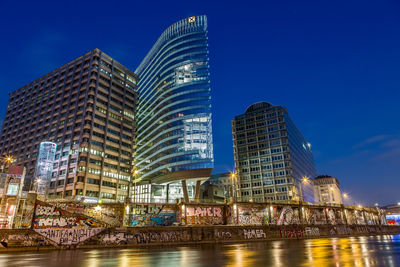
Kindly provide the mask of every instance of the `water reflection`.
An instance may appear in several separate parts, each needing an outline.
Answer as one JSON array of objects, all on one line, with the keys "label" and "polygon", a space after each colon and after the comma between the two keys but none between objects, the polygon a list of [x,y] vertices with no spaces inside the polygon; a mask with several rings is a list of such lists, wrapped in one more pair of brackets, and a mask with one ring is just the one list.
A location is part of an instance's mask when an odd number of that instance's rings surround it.
[{"label": "water reflection", "polygon": [[163,247],[154,247],[130,249],[101,249],[18,253],[0,254],[0,266],[53,266],[57,267],[70,266],[94,267],[113,266],[123,267],[134,266],[160,266],[164,267],[175,266],[311,266],[400,266],[400,236],[378,236],[370,237],[334,238],[302,240],[287,240],[234,244],[213,244],[193,246]]}]

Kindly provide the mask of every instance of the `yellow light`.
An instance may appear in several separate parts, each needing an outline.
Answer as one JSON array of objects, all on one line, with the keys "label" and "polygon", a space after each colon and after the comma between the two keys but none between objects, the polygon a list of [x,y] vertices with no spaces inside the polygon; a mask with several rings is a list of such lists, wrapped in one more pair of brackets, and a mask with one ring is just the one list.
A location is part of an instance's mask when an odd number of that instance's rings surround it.
[{"label": "yellow light", "polygon": [[97,211],[101,211],[102,207],[101,209],[101,205],[100,207],[99,205],[95,207],[96,212]]},{"label": "yellow light", "polygon": [[359,203],[358,208],[362,208],[362,204],[361,206]]},{"label": "yellow light", "polygon": [[136,175],[140,173],[138,172],[140,171],[136,170],[134,171],[134,175]]},{"label": "yellow light", "polygon": [[235,173],[231,173],[231,178],[235,178],[236,176],[236,174]]},{"label": "yellow light", "polygon": [[309,178],[307,177],[303,177],[302,179],[303,183],[308,183],[309,182]]},{"label": "yellow light", "polygon": [[343,197],[346,198],[348,198],[349,197],[347,193],[343,193]]},{"label": "yellow light", "polygon": [[7,162],[12,162],[13,161],[13,157],[11,156],[7,156],[6,159]]}]

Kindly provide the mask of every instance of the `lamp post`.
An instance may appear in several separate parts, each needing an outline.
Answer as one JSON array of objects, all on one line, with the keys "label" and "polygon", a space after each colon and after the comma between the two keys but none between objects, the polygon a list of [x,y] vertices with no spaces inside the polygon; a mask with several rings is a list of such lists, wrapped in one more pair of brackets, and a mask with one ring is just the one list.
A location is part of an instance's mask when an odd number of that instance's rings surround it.
[{"label": "lamp post", "polygon": [[349,197],[348,193],[344,193],[342,194],[343,198],[343,204],[345,204],[345,200],[349,199]]},{"label": "lamp post", "polygon": [[304,194],[303,185],[305,186],[310,183],[309,177],[305,176],[303,177],[302,178],[302,185],[300,186],[301,190],[301,199],[298,200],[300,201],[304,201]]},{"label": "lamp post", "polygon": [[[5,205],[6,197],[11,176],[8,176],[6,173],[6,176],[4,186],[4,190],[2,196],[0,205],[1,209],[2,214],[3,212],[3,208]],[[7,156],[2,158],[0,158],[0,162],[4,162],[3,163],[1,167],[3,173],[4,171],[6,166],[7,168],[11,162],[12,163],[14,160],[14,159],[11,155]],[[4,213],[8,212],[5,209]]]},{"label": "lamp post", "polygon": [[236,173],[232,172],[231,175],[232,192],[232,198],[233,202],[236,202],[236,180],[237,176]]}]

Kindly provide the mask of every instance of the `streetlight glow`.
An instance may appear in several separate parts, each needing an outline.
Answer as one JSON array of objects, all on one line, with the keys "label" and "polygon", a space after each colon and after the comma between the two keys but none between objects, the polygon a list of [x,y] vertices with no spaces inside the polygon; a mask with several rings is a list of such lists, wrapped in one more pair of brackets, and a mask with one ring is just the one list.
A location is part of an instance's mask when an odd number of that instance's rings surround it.
[{"label": "streetlight glow", "polygon": [[307,177],[303,177],[302,180],[303,183],[308,183],[309,182],[309,178]]}]

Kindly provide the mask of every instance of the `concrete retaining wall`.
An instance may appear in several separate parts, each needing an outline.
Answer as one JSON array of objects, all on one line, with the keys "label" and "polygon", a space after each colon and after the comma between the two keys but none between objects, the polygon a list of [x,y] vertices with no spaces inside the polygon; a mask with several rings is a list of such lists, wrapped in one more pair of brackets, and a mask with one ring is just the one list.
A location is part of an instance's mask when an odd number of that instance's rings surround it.
[{"label": "concrete retaining wall", "polygon": [[134,228],[108,229],[93,237],[83,242],[79,247],[94,247],[101,246],[120,247],[155,244],[156,245],[162,245],[200,243],[255,241],[283,239],[298,239],[328,237],[334,237],[360,235],[400,234],[400,227],[378,226],[347,226],[343,225],[331,226],[313,226],[298,225],[298,226],[203,226],[181,227],[167,227],[161,228],[157,227],[139,228]]},{"label": "concrete retaining wall", "polygon": [[166,245],[189,244],[207,243],[240,242],[270,240],[315,238],[366,235],[400,234],[400,227],[394,226],[351,226],[341,225],[331,226],[327,225],[321,226],[310,225],[286,226],[228,226],[224,225],[222,226],[156,227],[150,227],[140,228],[136,227],[107,229],[48,229],[48,232],[39,234],[33,230],[20,229],[18,230],[0,230],[0,252],[11,251],[36,250],[50,249],[81,248],[126,247],[132,247],[146,245]]}]

